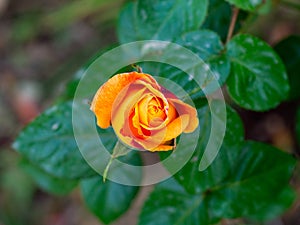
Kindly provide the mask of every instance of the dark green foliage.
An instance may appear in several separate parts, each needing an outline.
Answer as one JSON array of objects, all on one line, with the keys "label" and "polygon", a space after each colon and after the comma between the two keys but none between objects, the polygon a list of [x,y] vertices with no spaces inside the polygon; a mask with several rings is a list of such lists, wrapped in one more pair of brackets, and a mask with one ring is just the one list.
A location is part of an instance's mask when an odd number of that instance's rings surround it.
[{"label": "dark green foliage", "polygon": [[39,116],[20,133],[13,146],[16,150],[32,163],[33,163],[50,174],[59,178],[76,179],[84,177],[88,177],[95,174],[95,173],[85,161],[79,151],[73,134],[72,123],[72,102],[66,102],[52,107]]},{"label": "dark green foliage", "polygon": [[[294,193],[289,184],[296,160],[290,155],[264,143],[244,140],[244,127],[239,115],[231,106],[226,105],[226,130],[222,145],[214,161],[205,171],[199,171],[199,165],[212,130],[212,113],[208,103],[217,107],[221,100],[206,99],[202,91],[203,83],[197,84],[195,77],[201,78],[206,76],[203,71],[212,71],[220,86],[208,90],[205,94],[212,94],[220,87],[227,86],[229,103],[233,101],[237,107],[255,111],[264,111],[274,108],[287,99],[296,99],[300,97],[299,84],[300,44],[299,37],[290,37],[276,45],[276,52],[264,41],[248,34],[239,34],[230,38],[228,42],[224,44],[232,12],[232,5],[248,12],[255,12],[262,6],[264,1],[250,0],[150,0],[140,0],[127,3],[121,11],[117,26],[117,33],[120,44],[143,40],[158,40],[175,42],[197,55],[204,63],[200,66],[199,71],[191,76],[172,66],[155,62],[138,62],[145,72],[166,79],[160,84],[172,87],[171,80],[187,92],[188,96],[180,95],[183,100],[192,99],[197,108],[200,125],[200,133],[195,151],[189,161],[170,179],[157,185],[142,208],[139,220],[139,225],[202,225],[213,224],[224,218],[246,218],[262,221],[281,215],[294,201]],[[69,84],[60,104],[54,106],[44,112],[23,130],[14,143],[14,147],[25,159],[23,167],[43,189],[54,194],[68,194],[79,182],[87,207],[103,222],[108,224],[120,217],[130,206],[138,191],[138,187],[118,184],[109,180],[103,183],[103,178],[94,171],[84,159],[79,150],[74,136],[72,120],[72,102],[63,102],[72,99],[80,79],[86,73],[84,68]],[[107,149],[111,152],[118,141],[112,129],[98,129],[99,138]],[[85,129],[83,116],[81,138],[87,142],[84,146],[84,151],[97,156],[96,142]],[[143,165],[138,152],[132,151],[128,155],[120,157],[120,161],[135,165]],[[142,178],[140,171],[128,174],[120,169],[116,171],[126,178]],[[300,143],[300,110],[297,112],[296,132]],[[162,159],[169,157],[169,152],[160,154]],[[84,107],[88,110],[89,104],[82,104],[77,107]],[[182,55],[177,54],[173,57],[181,59]],[[217,120],[224,120],[221,116],[216,115]],[[188,151],[190,146],[186,145],[183,150]],[[112,163],[112,168],[117,168],[117,164]],[[103,85],[90,82],[97,87]],[[132,67],[124,67],[126,72]],[[86,86],[87,92],[92,88]],[[89,65],[98,59],[94,58]],[[282,62],[277,53],[283,58]]]},{"label": "dark green foliage", "polygon": [[289,78],[290,88],[289,99],[294,100],[300,97],[300,91],[299,87],[300,81],[300,75],[299,71],[300,65],[300,36],[291,36],[283,40],[275,46],[275,50],[276,50],[283,61],[286,67],[288,76]]},{"label": "dark green foliage", "polygon": [[102,221],[107,224],[113,221],[125,212],[130,206],[131,201],[133,200],[137,193],[139,188],[136,186],[127,186],[120,184],[115,183],[111,181],[107,181],[103,182],[103,178],[100,176],[96,176],[94,177],[82,180],[81,187],[82,193],[88,208]]},{"label": "dark green foliage", "polygon": [[276,107],[281,102],[287,98],[289,91],[289,84],[284,65],[281,60],[273,50],[271,47],[261,40],[252,36],[244,34],[245,35],[239,35],[233,38],[227,45],[227,55],[230,57],[232,66],[231,69],[231,74],[227,82],[229,94],[238,105],[245,108],[253,110],[262,111]]}]

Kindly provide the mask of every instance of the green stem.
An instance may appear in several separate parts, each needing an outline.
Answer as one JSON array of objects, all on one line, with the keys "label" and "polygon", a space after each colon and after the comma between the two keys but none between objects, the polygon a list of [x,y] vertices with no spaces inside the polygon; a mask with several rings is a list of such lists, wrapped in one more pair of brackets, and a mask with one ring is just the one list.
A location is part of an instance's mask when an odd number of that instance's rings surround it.
[{"label": "green stem", "polygon": [[103,176],[103,182],[105,182],[107,177],[108,171],[114,159],[114,158],[112,155],[104,171]]},{"label": "green stem", "polygon": [[105,182],[108,174],[109,169],[114,159],[115,159],[121,156],[127,155],[131,150],[118,141],[117,141],[114,147],[113,152],[111,155],[110,159],[103,173],[103,182]]}]

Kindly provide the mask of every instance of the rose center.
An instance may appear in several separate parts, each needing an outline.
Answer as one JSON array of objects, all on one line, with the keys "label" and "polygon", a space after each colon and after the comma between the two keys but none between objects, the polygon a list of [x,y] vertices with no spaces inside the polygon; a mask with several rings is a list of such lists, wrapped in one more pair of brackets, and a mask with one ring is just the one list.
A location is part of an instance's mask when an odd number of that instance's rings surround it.
[{"label": "rose center", "polygon": [[147,110],[148,116],[148,123],[149,125],[154,127],[158,126],[163,122],[166,117],[166,115],[164,111],[164,106],[162,100],[159,98],[156,97],[152,98],[148,104]]},{"label": "rose center", "polygon": [[152,115],[156,115],[160,109],[156,106],[154,105],[149,105],[148,109],[148,113]]}]

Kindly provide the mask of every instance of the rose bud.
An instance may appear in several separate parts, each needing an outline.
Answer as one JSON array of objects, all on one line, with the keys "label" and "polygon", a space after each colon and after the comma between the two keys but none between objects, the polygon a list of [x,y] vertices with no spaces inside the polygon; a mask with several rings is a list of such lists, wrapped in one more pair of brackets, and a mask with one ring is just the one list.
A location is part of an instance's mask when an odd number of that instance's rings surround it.
[{"label": "rose bud", "polygon": [[95,95],[91,105],[91,109],[94,113],[96,117],[98,126],[105,129],[112,126],[120,141],[130,147],[152,151],[165,151],[175,149],[175,138],[179,136],[182,132],[187,133],[193,132],[199,125],[196,109],[180,100],[172,93],[163,87],[159,85],[151,75],[137,72],[116,74],[100,87]]}]

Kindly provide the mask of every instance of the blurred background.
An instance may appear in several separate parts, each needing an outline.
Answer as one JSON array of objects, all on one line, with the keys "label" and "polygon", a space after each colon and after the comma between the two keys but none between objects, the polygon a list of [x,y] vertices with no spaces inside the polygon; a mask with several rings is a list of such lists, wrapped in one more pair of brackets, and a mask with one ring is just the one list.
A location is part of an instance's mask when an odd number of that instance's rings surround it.
[{"label": "blurred background", "polygon": [[[64,225],[101,224],[98,220],[88,212],[83,203],[78,190],[73,191],[71,195],[62,197],[49,195],[38,188],[27,174],[18,167],[19,157],[10,147],[19,130],[46,108],[50,106],[64,90],[67,83],[86,62],[102,49],[116,43],[116,23],[120,9],[125,4],[126,0],[0,0],[0,225]],[[294,138],[293,126],[289,113],[293,111],[298,103],[292,102],[281,106],[277,109],[267,113],[240,112],[245,123],[247,137],[252,139],[269,142],[287,151],[300,152]],[[291,34],[300,34],[300,9],[285,3],[274,8],[268,13],[253,18],[255,22],[250,24],[245,31],[257,35],[273,45]],[[152,187],[146,187],[139,195],[131,210],[114,224],[135,224],[139,209],[143,199]],[[299,209],[299,203],[295,203],[294,207],[285,215],[283,220],[276,220],[271,224],[296,224],[300,224]],[[296,178],[293,185],[298,191],[300,184]],[[236,224],[233,220],[225,224]]]}]

